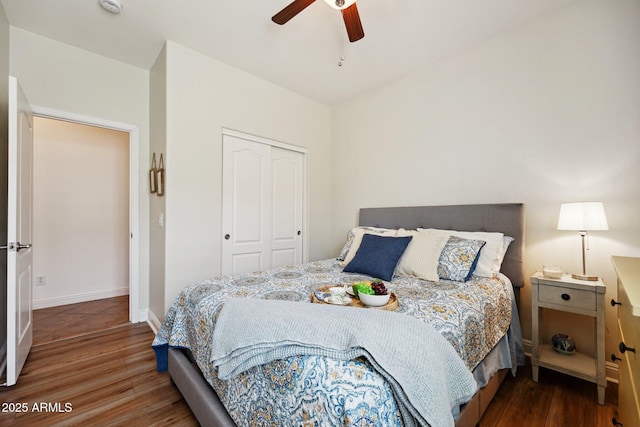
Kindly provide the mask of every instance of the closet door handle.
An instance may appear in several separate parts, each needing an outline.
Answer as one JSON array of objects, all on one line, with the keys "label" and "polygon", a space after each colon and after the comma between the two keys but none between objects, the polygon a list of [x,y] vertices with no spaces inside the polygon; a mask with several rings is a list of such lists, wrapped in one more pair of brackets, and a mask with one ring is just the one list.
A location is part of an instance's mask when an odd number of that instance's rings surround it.
[{"label": "closet door handle", "polygon": [[18,252],[23,249],[30,249],[32,245],[30,243],[28,244],[22,244],[19,242],[18,242],[15,247],[17,252]]},{"label": "closet door handle", "polygon": [[621,305],[621,302],[615,301],[615,299],[611,299],[610,303],[612,307],[615,307],[615,305]]},{"label": "closet door handle", "polygon": [[225,240],[229,240],[230,238],[230,234],[225,234],[224,238]]},{"label": "closet door handle", "polygon": [[30,249],[32,246],[32,244],[23,244],[19,242],[15,243],[11,242],[6,245],[0,246],[0,250],[3,250],[14,251],[18,252],[23,249]]}]

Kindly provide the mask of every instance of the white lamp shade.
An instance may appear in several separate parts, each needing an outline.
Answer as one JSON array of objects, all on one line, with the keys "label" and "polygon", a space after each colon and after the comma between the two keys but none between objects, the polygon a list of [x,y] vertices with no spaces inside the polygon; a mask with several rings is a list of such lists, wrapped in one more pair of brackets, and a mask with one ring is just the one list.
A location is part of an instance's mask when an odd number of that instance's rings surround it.
[{"label": "white lamp shade", "polygon": [[582,231],[607,230],[609,229],[604,209],[602,202],[580,202],[578,203],[563,203],[561,205],[557,229],[560,230],[573,230]]}]

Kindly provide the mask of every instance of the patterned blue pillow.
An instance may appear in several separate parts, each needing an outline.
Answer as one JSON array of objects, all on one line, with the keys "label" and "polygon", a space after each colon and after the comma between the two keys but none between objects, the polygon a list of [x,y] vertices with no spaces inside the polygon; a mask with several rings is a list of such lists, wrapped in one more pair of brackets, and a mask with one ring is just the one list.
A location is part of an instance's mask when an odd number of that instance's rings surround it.
[{"label": "patterned blue pillow", "polygon": [[440,279],[464,282],[471,278],[476,266],[479,254],[482,248],[486,243],[485,241],[460,238],[455,236],[451,236],[442,251],[439,258],[438,275]]},{"label": "patterned blue pillow", "polygon": [[345,272],[351,272],[364,274],[387,281],[392,280],[395,268],[413,236],[399,237],[381,236],[370,234],[364,234],[360,245],[354,257],[343,270]]}]

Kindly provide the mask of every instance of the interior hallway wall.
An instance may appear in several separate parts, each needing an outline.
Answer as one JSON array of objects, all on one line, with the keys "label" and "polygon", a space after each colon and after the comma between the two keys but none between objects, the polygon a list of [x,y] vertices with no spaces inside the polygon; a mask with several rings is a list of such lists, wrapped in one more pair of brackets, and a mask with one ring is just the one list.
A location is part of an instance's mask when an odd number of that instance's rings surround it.
[{"label": "interior hallway wall", "polygon": [[[34,309],[129,294],[129,133],[67,122],[34,117],[34,214],[33,218],[34,278]],[[45,285],[38,285],[38,277],[44,277]]]}]

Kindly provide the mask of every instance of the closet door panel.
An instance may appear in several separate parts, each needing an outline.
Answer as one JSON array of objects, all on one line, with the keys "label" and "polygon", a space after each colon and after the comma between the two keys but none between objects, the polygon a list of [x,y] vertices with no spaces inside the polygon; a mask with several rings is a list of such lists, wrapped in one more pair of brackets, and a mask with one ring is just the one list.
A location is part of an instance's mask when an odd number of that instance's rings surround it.
[{"label": "closet door panel", "polygon": [[272,204],[273,208],[272,229],[272,267],[287,265],[298,264],[302,262],[302,217],[303,195],[303,154],[284,149],[272,147]]},{"label": "closet door panel", "polygon": [[271,218],[272,214],[271,197],[271,146],[256,143],[232,136],[225,135],[223,139],[223,191],[222,224],[223,237],[222,244],[222,274],[236,274],[262,270],[270,267],[271,237]]}]

